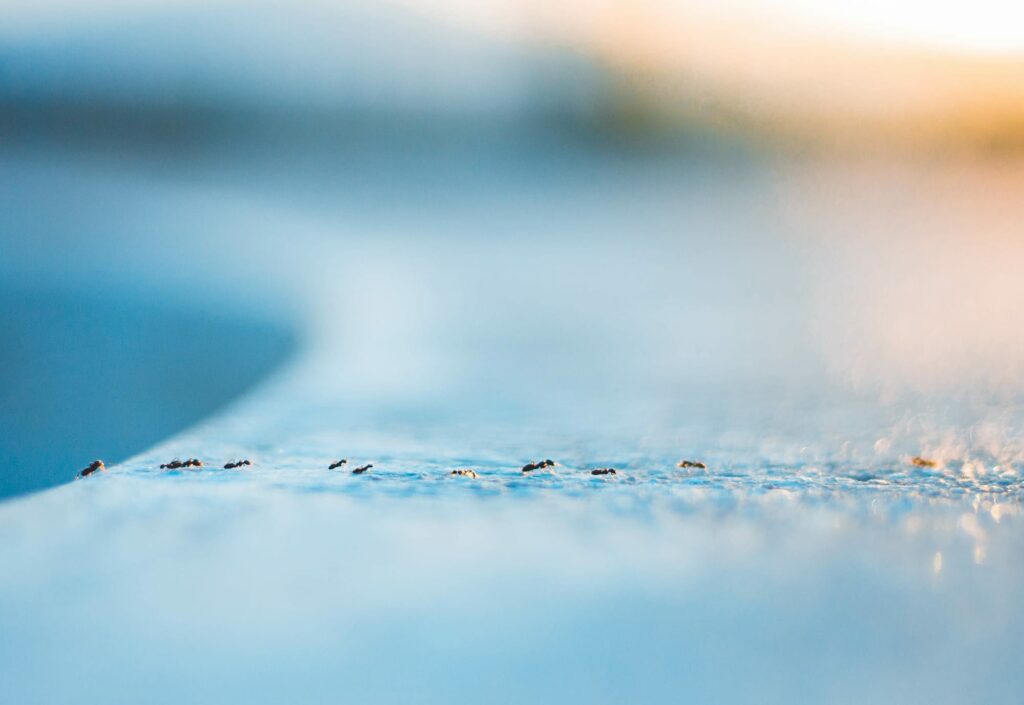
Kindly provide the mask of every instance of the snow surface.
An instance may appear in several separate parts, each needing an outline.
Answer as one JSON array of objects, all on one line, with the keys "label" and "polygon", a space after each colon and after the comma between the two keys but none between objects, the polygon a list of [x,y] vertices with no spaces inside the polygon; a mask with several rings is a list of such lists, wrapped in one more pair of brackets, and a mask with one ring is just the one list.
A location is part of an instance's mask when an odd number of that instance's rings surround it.
[{"label": "snow surface", "polygon": [[[911,215],[878,219],[861,247],[843,231],[860,217],[843,202],[851,190],[825,187],[814,168],[698,157],[668,164],[513,140],[482,151],[378,155],[299,158],[212,155],[177,172],[166,160],[109,160],[38,153],[9,156],[0,170],[5,280],[104,284],[112,290],[288,320],[302,332],[299,352],[264,383],[221,413],[98,475],[0,505],[0,702],[558,702],[941,703],[1013,700],[1024,684],[1017,662],[1022,644],[1021,418],[1011,371],[1016,338],[981,356],[989,366],[961,374],[986,328],[951,346],[926,337],[911,346],[865,324],[883,303],[894,319],[971,327],[970,312],[916,305],[978,282],[982,264],[957,256],[953,270],[923,268],[916,291],[890,286],[901,256],[942,265],[922,243],[934,223],[931,211],[965,212],[963,238],[998,226],[1015,189],[994,200],[960,199],[918,177],[882,179],[854,200],[899,199]],[[375,466],[362,476],[326,468],[340,457]],[[202,470],[161,471],[173,457],[204,459]],[[560,462],[552,471],[523,476],[523,463],[550,457]],[[816,182],[823,194],[808,213],[799,197]],[[1006,240],[971,245],[988,262]],[[707,470],[675,467],[681,459],[703,460]],[[240,471],[220,467],[240,457],[254,462]],[[588,469],[610,465],[616,476],[592,477]],[[474,468],[480,478],[450,476],[457,467]],[[936,461],[936,467],[914,466],[916,454]],[[233,354],[219,342],[210,356]]]}]

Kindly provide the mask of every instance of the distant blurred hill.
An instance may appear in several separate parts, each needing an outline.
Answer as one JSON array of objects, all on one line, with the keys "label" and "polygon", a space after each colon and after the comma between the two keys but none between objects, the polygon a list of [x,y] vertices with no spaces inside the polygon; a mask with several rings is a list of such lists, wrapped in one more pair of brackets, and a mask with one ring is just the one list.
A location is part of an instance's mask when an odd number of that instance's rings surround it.
[{"label": "distant blurred hill", "polygon": [[270,118],[284,129],[355,121],[409,131],[448,120],[476,130],[524,123],[592,130],[603,139],[713,135],[786,150],[826,149],[1014,152],[1024,147],[1024,56],[963,56],[947,52],[785,32],[709,15],[667,17],[658,9],[601,4],[602,12],[565,11],[563,19],[499,32],[456,25],[442,14],[366,0],[340,4],[221,1],[206,5],[175,3],[33,33],[0,35],[0,127],[38,132],[109,129],[111,125],[187,130],[224,120],[234,129]]},{"label": "distant blurred hill", "polygon": [[167,7],[136,16],[6,41],[0,48],[0,95],[5,105],[43,110],[57,106],[75,106],[87,112],[114,106],[147,111],[164,108],[211,112],[329,113],[516,120],[543,114],[587,111],[599,91],[600,74],[588,59],[564,50],[538,48],[453,27],[404,8],[368,2],[348,2],[338,6],[260,2],[244,4],[226,2],[207,6]]}]

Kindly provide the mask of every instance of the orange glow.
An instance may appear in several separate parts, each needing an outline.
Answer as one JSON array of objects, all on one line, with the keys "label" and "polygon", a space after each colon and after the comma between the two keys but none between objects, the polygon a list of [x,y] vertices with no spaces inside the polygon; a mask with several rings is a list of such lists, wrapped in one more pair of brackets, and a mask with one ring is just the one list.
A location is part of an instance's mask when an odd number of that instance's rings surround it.
[{"label": "orange glow", "polygon": [[[899,33],[915,16],[924,18],[929,10],[904,2],[871,32],[870,14],[861,15],[861,23],[818,20],[811,13],[787,22],[793,2],[775,3],[751,3],[732,14],[705,11],[661,2],[587,3],[587,12],[574,4],[554,10],[535,9],[536,25],[551,37],[597,58],[613,75],[617,102],[607,106],[610,112],[643,113],[657,124],[677,122],[751,134],[772,141],[818,142],[836,146],[876,143],[927,148],[961,146],[997,151],[1024,146],[1024,36],[1019,53],[994,51],[1013,45],[1015,27],[1024,35],[1024,22],[1006,28],[1003,16],[966,8],[973,14],[962,35],[935,29],[934,42],[918,32]],[[983,45],[984,25],[993,28],[988,53],[963,48]],[[939,14],[955,25],[955,13]],[[933,18],[924,27],[941,27]]]}]

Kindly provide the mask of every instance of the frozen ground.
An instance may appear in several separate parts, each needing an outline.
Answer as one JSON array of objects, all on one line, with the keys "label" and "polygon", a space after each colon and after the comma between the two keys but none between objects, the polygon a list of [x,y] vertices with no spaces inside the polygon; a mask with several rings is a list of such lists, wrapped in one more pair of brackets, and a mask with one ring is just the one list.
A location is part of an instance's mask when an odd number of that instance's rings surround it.
[{"label": "frozen ground", "polygon": [[[148,298],[180,311],[216,309],[299,330],[299,350],[268,379],[220,413],[95,477],[0,503],[0,700],[7,702],[735,702],[934,703],[1013,700],[1024,684],[1016,664],[1022,641],[1020,336],[1009,323],[1019,297],[1021,170],[1014,165],[777,165],[732,153],[694,153],[674,160],[604,152],[522,136],[479,144],[393,145],[383,154],[354,143],[276,152],[274,147],[107,159],[59,150],[9,150],[0,167],[4,281],[25,288],[42,279]],[[209,357],[248,356],[248,343],[209,340]],[[205,459],[202,471],[161,472],[158,466],[176,456]],[[548,456],[561,462],[555,472],[523,477],[522,463]],[[326,469],[338,457],[375,466],[363,477]],[[683,457],[707,462],[707,471],[674,467]],[[255,463],[243,471],[218,469],[241,456]],[[479,479],[450,477],[455,467],[474,467]],[[198,367],[184,388],[210,384]],[[936,460],[936,468],[911,465],[914,454]],[[616,467],[615,477],[593,477],[587,470]]]},{"label": "frozen ground", "polygon": [[5,504],[0,521],[4,537],[2,592],[4,697],[15,702],[171,701],[446,702],[484,699],[493,702],[949,702],[1010,699],[1021,684],[1016,662],[1021,646],[1020,518],[966,505],[846,516],[779,497],[752,510],[680,512],[670,499],[645,503],[626,495],[473,498],[445,492],[443,497],[369,498],[262,482],[256,469],[250,481],[224,482],[111,476]]}]

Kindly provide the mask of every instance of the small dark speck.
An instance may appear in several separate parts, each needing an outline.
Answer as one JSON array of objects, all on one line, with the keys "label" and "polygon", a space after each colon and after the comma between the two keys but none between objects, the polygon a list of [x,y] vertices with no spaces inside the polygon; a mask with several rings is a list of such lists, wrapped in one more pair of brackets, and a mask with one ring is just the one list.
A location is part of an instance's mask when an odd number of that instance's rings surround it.
[{"label": "small dark speck", "polygon": [[703,462],[699,461],[682,460],[676,465],[680,468],[688,468],[707,469],[707,465]]},{"label": "small dark speck", "polygon": [[371,463],[366,465],[355,468],[352,472],[352,474],[362,474],[366,472],[374,466]]},{"label": "small dark speck", "polygon": [[87,477],[97,471],[105,471],[105,466],[103,460],[95,460],[88,466],[79,472],[79,477]]},{"label": "small dark speck", "polygon": [[203,461],[193,458],[182,461],[177,458],[167,463],[159,465],[161,469],[175,469],[193,467],[203,467]]},{"label": "small dark speck", "polygon": [[344,458],[330,464],[328,469],[333,470],[341,467],[348,463],[347,459]]},{"label": "small dark speck", "polygon": [[614,468],[599,468],[591,471],[591,475],[599,476],[602,475],[613,475],[618,474]]},{"label": "small dark speck", "polygon": [[555,461],[549,459],[545,459],[537,462],[530,462],[523,466],[521,472],[526,473],[541,469],[552,467],[556,465]]},{"label": "small dark speck", "polygon": [[229,462],[224,465],[224,469],[234,469],[239,468],[245,466],[249,466],[253,463],[247,459]]}]

